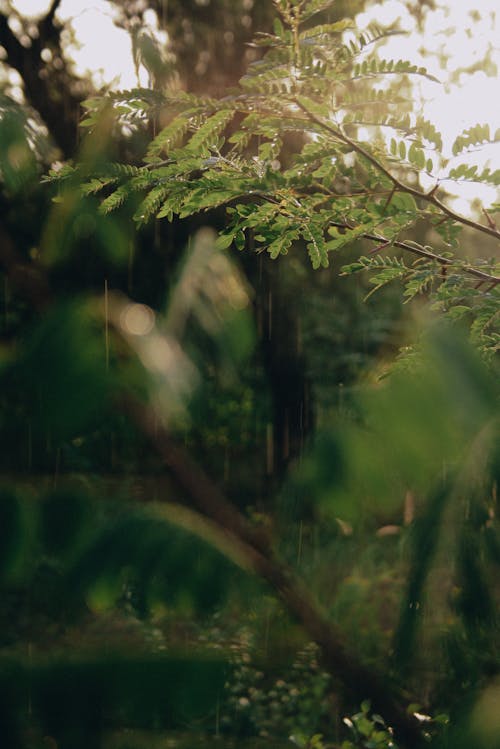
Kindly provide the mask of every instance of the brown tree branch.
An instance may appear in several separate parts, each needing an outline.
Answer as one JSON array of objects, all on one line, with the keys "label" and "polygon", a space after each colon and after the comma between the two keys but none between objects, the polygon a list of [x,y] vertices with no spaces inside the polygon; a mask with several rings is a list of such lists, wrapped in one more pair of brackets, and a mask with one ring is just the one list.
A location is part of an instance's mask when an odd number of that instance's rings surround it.
[{"label": "brown tree branch", "polygon": [[436,197],[434,189],[427,193],[405,184],[387,169],[381,162],[358,143],[350,138],[341,130],[326,122],[308,109],[298,98],[295,102],[311,121],[318,125],[336,139],[347,145],[375,167],[378,171],[391,181],[397,190],[404,192],[437,208],[449,218],[463,225],[486,234],[500,240],[500,231],[495,227],[481,224],[465,217],[449,208]]},{"label": "brown tree branch", "polygon": [[182,490],[188,494],[194,508],[228,534],[247,558],[255,573],[270,586],[282,601],[287,611],[301,624],[308,635],[321,649],[323,663],[332,676],[340,680],[355,699],[370,699],[373,705],[394,729],[397,737],[410,749],[418,746],[422,740],[418,721],[405,710],[401,694],[387,676],[381,677],[378,672],[362,663],[356,654],[346,648],[342,634],[328,618],[306,588],[296,577],[293,571],[276,558],[267,534],[254,526],[226,499],[215,484],[158,423],[153,410],[128,398],[120,402],[120,406],[132,419],[143,434],[147,436]]},{"label": "brown tree branch", "polygon": [[[485,283],[489,283],[489,288],[493,288],[500,283],[500,277],[454,259],[435,253],[428,249],[406,241],[396,240],[392,240],[379,234],[366,232],[357,236],[357,239],[367,239],[378,243],[384,246],[388,246],[392,245],[412,254],[434,261],[444,266],[451,267],[449,266],[457,267],[464,273],[480,280],[481,284]],[[254,192],[251,196],[276,205],[280,205],[281,201],[268,194]],[[346,231],[355,229],[357,227],[346,222],[341,222],[330,220],[330,225]],[[235,196],[228,200],[227,203],[240,199],[247,196],[244,192],[239,196]]]},{"label": "brown tree branch", "polygon": [[[500,277],[488,273],[461,263],[449,258],[433,252],[425,248],[404,241],[396,240],[391,240],[381,235],[367,232],[358,236],[358,237],[379,243],[384,246],[394,246],[421,257],[431,260],[448,267],[452,266],[457,267],[465,273],[481,280],[481,283],[488,283],[492,288],[500,283]],[[330,225],[347,230],[355,228],[345,223],[331,221]]]}]

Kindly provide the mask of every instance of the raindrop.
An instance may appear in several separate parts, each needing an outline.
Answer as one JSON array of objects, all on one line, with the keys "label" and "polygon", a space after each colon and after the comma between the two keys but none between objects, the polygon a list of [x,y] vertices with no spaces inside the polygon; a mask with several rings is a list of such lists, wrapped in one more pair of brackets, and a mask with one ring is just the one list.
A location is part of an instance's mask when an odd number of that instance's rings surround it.
[{"label": "raindrop", "polygon": [[4,326],[6,330],[8,323],[8,312],[9,296],[9,292],[8,279],[6,275],[4,278]]},{"label": "raindrop", "polygon": [[59,446],[56,450],[55,462],[54,475],[54,479],[53,483],[54,489],[57,488],[58,478],[60,469],[61,449]]},{"label": "raindrop", "polygon": [[300,565],[301,561],[302,552],[303,536],[303,521],[301,520],[299,524],[298,546],[297,553],[297,565]]},{"label": "raindrop", "polygon": [[133,269],[134,263],[135,247],[133,242],[131,241],[129,245],[128,268],[128,291],[131,295],[133,287]]},{"label": "raindrop", "polygon": [[160,224],[159,220],[156,220],[154,224],[154,247],[156,251],[160,250],[161,244],[160,228]]},{"label": "raindrop", "polygon": [[109,370],[109,306],[108,287],[108,283],[106,278],[104,284],[104,304],[105,326],[105,353],[106,369]]},{"label": "raindrop", "polygon": [[273,427],[272,423],[268,423],[266,429],[266,469],[268,475],[272,474],[274,469],[274,454],[273,431]]},{"label": "raindrop", "polygon": [[28,422],[28,440],[27,449],[28,467],[28,471],[31,472],[32,466],[32,427],[31,422]]},{"label": "raindrop", "polygon": [[285,411],[285,419],[283,439],[283,457],[285,460],[288,459],[290,452],[290,437],[289,416],[289,412],[287,408]]},{"label": "raindrop", "polygon": [[272,336],[272,316],[273,310],[272,308],[273,304],[273,300],[272,293],[270,290],[268,293],[268,339],[271,340]]}]

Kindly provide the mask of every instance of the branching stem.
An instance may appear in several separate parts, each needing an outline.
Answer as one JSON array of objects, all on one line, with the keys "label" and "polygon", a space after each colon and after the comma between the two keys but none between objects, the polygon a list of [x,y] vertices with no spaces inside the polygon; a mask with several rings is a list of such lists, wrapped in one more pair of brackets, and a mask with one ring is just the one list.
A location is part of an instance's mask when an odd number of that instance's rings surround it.
[{"label": "branching stem", "polygon": [[476,231],[479,231],[500,240],[500,231],[495,227],[485,225],[456,213],[435,196],[435,189],[427,193],[410,186],[401,181],[372,154],[338,128],[325,121],[307,108],[300,99],[295,99],[296,105],[306,114],[308,118],[338,140],[348,146],[361,156],[392,182],[396,189],[406,193],[439,209],[444,215],[453,220]]}]

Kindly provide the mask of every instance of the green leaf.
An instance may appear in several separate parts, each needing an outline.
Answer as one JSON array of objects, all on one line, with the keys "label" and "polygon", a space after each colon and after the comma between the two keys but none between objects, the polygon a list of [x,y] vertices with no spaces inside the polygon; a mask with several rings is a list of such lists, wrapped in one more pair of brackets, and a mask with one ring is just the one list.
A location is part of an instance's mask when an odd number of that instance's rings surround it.
[{"label": "green leaf", "polygon": [[215,145],[219,137],[229,123],[233,118],[235,113],[234,110],[221,109],[206,120],[205,123],[198,128],[190,140],[189,145],[190,150],[196,153],[201,152],[208,147]]},{"label": "green leaf", "polygon": [[286,254],[293,241],[298,237],[298,231],[288,231],[283,234],[276,239],[268,245],[267,250],[271,257],[271,258],[275,259],[281,254]]},{"label": "green leaf", "polygon": [[485,124],[481,125],[479,124],[475,126],[464,130],[455,140],[452,146],[452,151],[455,156],[461,152],[469,148],[479,144],[500,142],[500,133],[496,132],[494,137],[491,138],[489,125]]},{"label": "green leaf", "polygon": [[215,242],[215,249],[220,250],[224,250],[228,248],[232,243],[234,239],[233,234],[220,234]]},{"label": "green leaf", "polygon": [[140,224],[145,224],[151,217],[156,216],[162,204],[168,197],[172,188],[169,184],[160,184],[152,189],[141,203],[133,216],[134,220]]},{"label": "green leaf", "polygon": [[105,199],[99,206],[99,212],[103,214],[107,214],[119,208],[126,200],[130,193],[130,187],[128,183],[120,186]]},{"label": "green leaf", "polygon": [[460,319],[471,312],[472,308],[468,306],[464,305],[453,305],[448,311],[446,315],[452,319]]},{"label": "green leaf", "polygon": [[309,257],[310,257],[313,269],[317,269],[320,267],[328,268],[328,249],[327,244],[325,241],[322,228],[319,227],[313,224],[311,224],[303,229],[303,234],[304,238],[307,242],[307,246]]},{"label": "green leaf", "polygon": [[189,129],[192,117],[184,113],[174,118],[168,125],[163,128],[153,140],[149,144],[145,160],[150,161],[162,154],[167,154],[172,149],[178,146]]},{"label": "green leaf", "polygon": [[299,40],[303,42],[306,41],[312,41],[316,43],[327,42],[331,41],[331,38],[336,36],[353,27],[355,23],[350,19],[346,18],[334,23],[319,24],[308,29],[301,31],[299,35]]},{"label": "green leaf", "polygon": [[423,170],[425,167],[426,160],[424,152],[421,148],[419,148],[413,143],[410,147],[408,154],[409,161],[419,170]]},{"label": "green leaf", "polygon": [[273,22],[273,30],[277,37],[283,38],[284,32],[284,28],[282,23],[280,19],[279,18],[275,18]]}]

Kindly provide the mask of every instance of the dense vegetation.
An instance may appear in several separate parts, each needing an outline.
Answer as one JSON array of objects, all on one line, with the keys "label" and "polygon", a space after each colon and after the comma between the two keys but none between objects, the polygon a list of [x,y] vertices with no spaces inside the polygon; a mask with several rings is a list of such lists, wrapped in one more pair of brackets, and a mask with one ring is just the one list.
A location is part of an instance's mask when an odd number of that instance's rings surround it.
[{"label": "dense vegetation", "polygon": [[[183,53],[190,33],[213,45],[213,29],[203,10],[173,3],[171,15],[156,11],[171,34],[170,54],[138,24],[145,9],[121,2],[119,22],[131,32],[136,63],[148,69],[150,87],[94,94],[90,81],[77,80],[64,57],[55,1],[29,44],[20,41],[0,12],[0,40],[8,63],[23,74],[25,102],[16,101],[6,88],[0,99],[1,250],[3,305],[0,415],[2,484],[0,499],[0,722],[7,747],[83,747],[228,746],[377,747],[495,747],[498,742],[498,477],[498,287],[496,203],[482,206],[479,217],[457,213],[442,185],[464,180],[498,186],[500,171],[471,162],[475,150],[500,138],[485,125],[470,126],[456,139],[448,159],[438,129],[416,111],[411,80],[431,75],[412,61],[384,59],[377,48],[397,30],[374,27],[360,31],[339,5],[320,0],[280,0],[254,4],[255,19],[263,24],[238,87],[229,66],[202,92]],[[222,71],[220,57],[235,58],[237,10],[223,1],[216,7],[231,41],[204,60]],[[40,76],[41,49],[62,62]],[[82,101],[81,144],[72,129]],[[57,85],[69,92],[58,111]]]}]

